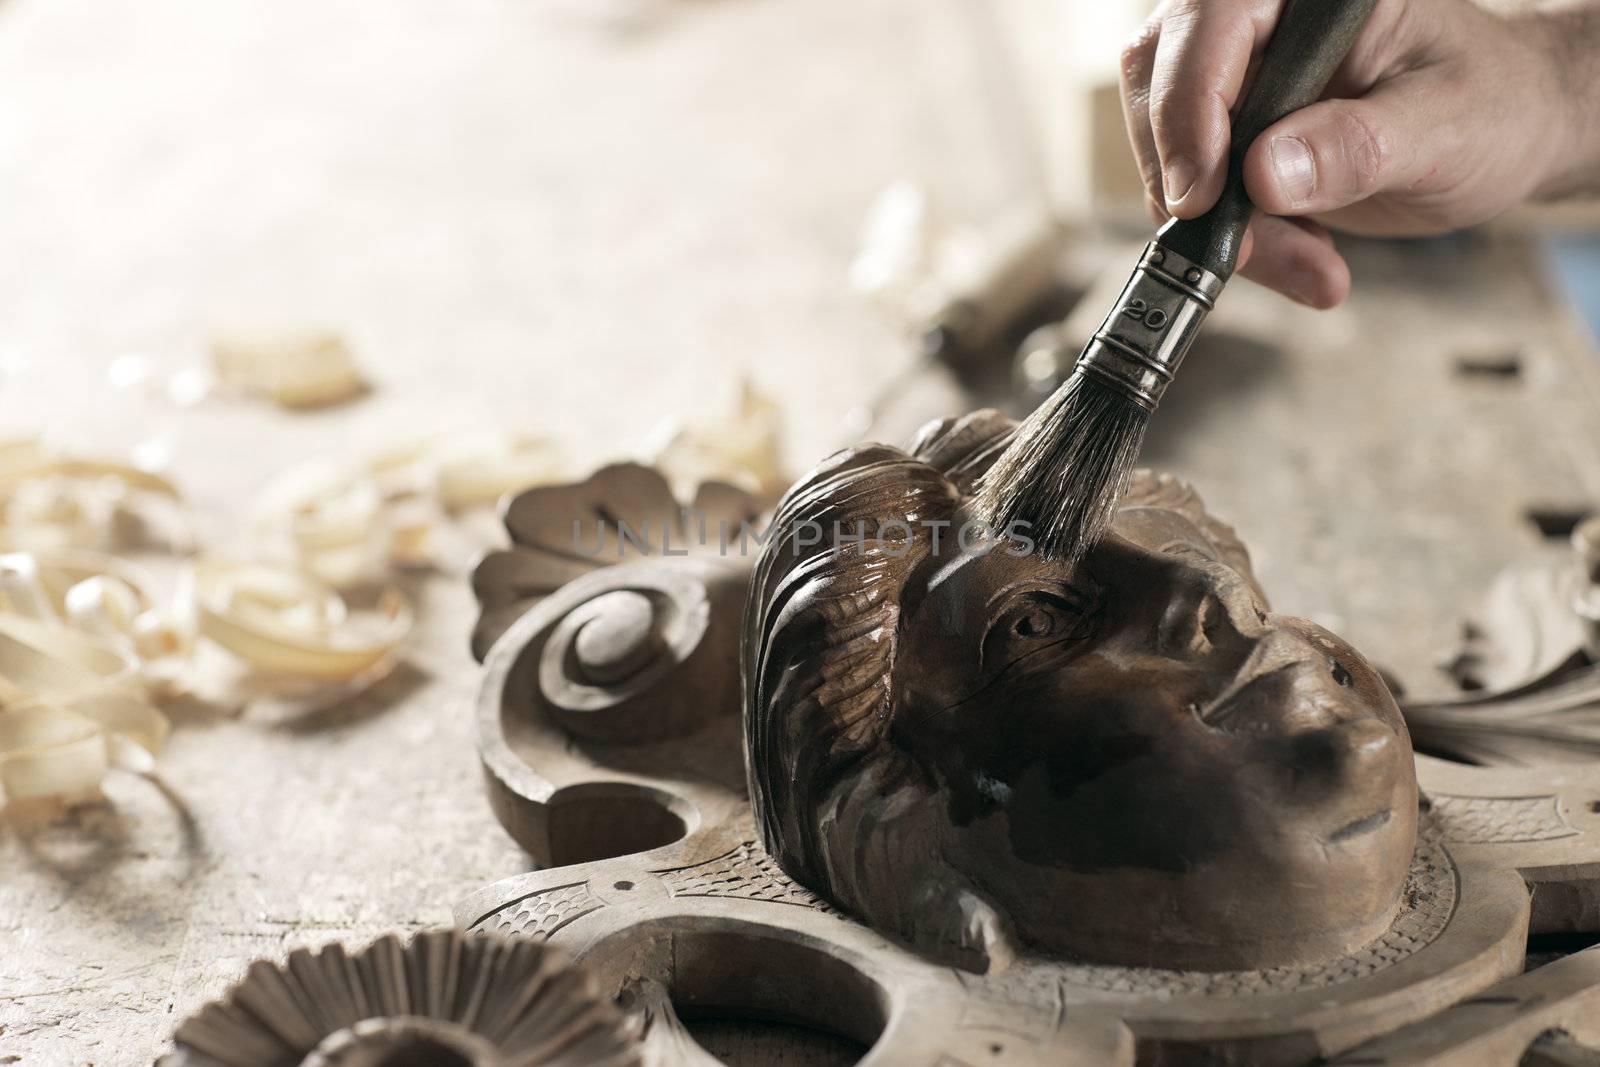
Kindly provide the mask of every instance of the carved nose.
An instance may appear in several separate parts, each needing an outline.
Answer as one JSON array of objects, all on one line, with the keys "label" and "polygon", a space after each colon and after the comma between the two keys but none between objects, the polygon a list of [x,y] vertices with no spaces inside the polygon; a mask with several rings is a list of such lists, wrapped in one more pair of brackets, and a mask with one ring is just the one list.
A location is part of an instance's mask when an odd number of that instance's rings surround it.
[{"label": "carved nose", "polygon": [[1234,644],[1263,633],[1264,621],[1256,598],[1243,578],[1224,565],[1180,563],[1175,566],[1172,581],[1167,591],[1170,595],[1158,626],[1157,645],[1168,654],[1204,655],[1220,645]]}]

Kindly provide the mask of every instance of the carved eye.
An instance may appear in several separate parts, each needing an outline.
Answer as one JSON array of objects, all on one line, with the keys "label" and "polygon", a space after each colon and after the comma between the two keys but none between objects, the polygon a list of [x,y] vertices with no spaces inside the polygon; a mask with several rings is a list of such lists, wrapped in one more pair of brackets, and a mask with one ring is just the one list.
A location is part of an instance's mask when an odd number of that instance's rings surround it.
[{"label": "carved eye", "polygon": [[1039,638],[1051,636],[1057,630],[1057,619],[1054,613],[1041,607],[1035,607],[1020,612],[1015,618],[1012,624],[1013,633],[1022,638]]},{"label": "carved eye", "polygon": [[993,619],[985,639],[982,661],[990,667],[1000,667],[1036,649],[1082,641],[1092,634],[1096,607],[1095,600],[1077,590],[1063,588],[1059,591],[1034,589],[1017,596]]}]

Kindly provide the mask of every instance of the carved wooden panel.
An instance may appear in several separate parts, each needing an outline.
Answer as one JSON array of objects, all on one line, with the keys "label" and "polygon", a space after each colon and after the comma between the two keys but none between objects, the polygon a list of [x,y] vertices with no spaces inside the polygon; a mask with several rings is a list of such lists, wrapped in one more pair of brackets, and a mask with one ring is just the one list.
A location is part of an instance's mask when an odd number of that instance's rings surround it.
[{"label": "carved wooden panel", "polygon": [[[709,714],[696,733],[619,752],[607,746],[501,747],[508,718],[531,736],[560,737],[528,686],[556,605],[549,601],[514,625],[489,655],[479,711],[487,757],[547,758],[566,788],[619,782],[681,814],[687,833],[652,849],[519,875],[474,894],[456,908],[463,927],[560,943],[597,971],[606,989],[618,994],[642,976],[664,981],[672,997],[705,1007],[836,1026],[837,1000],[867,978],[879,983],[896,1010],[913,999],[936,1007],[904,1025],[861,1026],[869,1064],[928,1063],[980,1035],[985,1063],[1131,1063],[1135,1046],[1180,1058],[1226,1053],[1262,1063],[1296,1063],[1344,1050],[1477,992],[1519,971],[1529,911],[1528,892],[1509,864],[1463,863],[1449,838],[1453,827],[1480,838],[1514,836],[1552,808],[1512,802],[1495,818],[1497,798],[1457,787],[1442,814],[1429,816],[1411,869],[1403,909],[1383,936],[1353,954],[1312,967],[1246,972],[1202,972],[1080,964],[1023,958],[995,974],[975,975],[936,966],[864,927],[789,879],[759,847],[739,791],[739,750],[721,715]],[[790,950],[810,980],[751,1005],[740,982],[764,975]],[[538,808],[553,791],[531,762],[515,767],[521,789],[504,792],[523,808]],[[689,984],[679,952],[708,953],[725,961]],[[627,846],[596,825],[594,847]],[[700,752],[699,774],[685,773],[684,752]]]},{"label": "carved wooden panel", "polygon": [[[942,966],[873,930],[790,878],[762,847],[744,793],[733,636],[749,572],[737,558],[651,559],[592,571],[547,596],[508,627],[488,652],[477,712],[485,771],[500,821],[549,869],[518,875],[472,894],[455,909],[460,926],[567,947],[632,1013],[658,1063],[712,1064],[673,1010],[750,1015],[826,1028],[869,1047],[867,1065],[1211,1063],[1514,1064],[1589,1041],[1583,1011],[1593,998],[1588,953],[1521,975],[1528,931],[1600,931],[1600,761],[1482,767],[1419,755],[1420,831],[1398,912],[1379,935],[1350,952],[1306,966],[1223,971],[1084,963],[1023,953],[979,973]],[[705,605],[697,626],[651,644],[650,674],[626,671],[591,685],[594,708],[620,707],[611,731],[590,729],[567,694],[576,632],[602,622],[607,632],[642,632],[620,591],[672,605]],[[1586,745],[1587,677],[1567,664],[1555,680],[1543,677],[1491,696],[1430,705],[1450,718],[1492,711],[1467,726],[1485,750],[1531,752],[1499,741],[1525,732],[1530,706]]]}]

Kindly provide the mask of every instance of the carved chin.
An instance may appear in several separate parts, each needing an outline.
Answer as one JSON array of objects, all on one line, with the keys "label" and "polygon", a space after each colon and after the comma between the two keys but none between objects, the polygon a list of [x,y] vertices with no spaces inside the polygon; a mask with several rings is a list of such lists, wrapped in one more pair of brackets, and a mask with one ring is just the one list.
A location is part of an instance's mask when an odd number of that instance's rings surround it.
[{"label": "carved chin", "polygon": [[1210,879],[1197,877],[1184,885],[1169,885],[1170,893],[1140,892],[1135,877],[1117,880],[1122,893],[1137,894],[1134,908],[1103,914],[1100,925],[1043,930],[1035,947],[1044,953],[1102,963],[1212,972],[1256,970],[1285,966],[1309,966],[1343,956],[1383,935],[1399,910],[1404,879],[1370,893],[1368,887],[1355,888],[1342,899],[1325,885],[1297,895],[1276,889],[1256,893],[1240,887],[1239,871],[1218,872],[1217,882],[1231,883],[1231,893],[1200,900],[1201,893],[1211,893]]},{"label": "carved chin", "polygon": [[[1092,872],[1037,871],[1030,899],[1008,900],[1001,908],[1016,918],[1021,939],[1041,953],[1105,963],[1203,971],[1229,971],[1315,964],[1346,954],[1382,935],[1397,914],[1416,841],[1415,799],[1409,805],[1351,821],[1333,842],[1303,827],[1286,829],[1281,839],[1262,839],[1254,850],[1239,849],[1187,870],[1104,869]],[[1055,906],[1033,904],[1040,899],[1053,901]]]},{"label": "carved chin", "polygon": [[1319,839],[1269,858],[1238,855],[1183,871],[1118,868],[1086,872],[1016,863],[1006,850],[1006,814],[1001,810],[969,826],[955,827],[940,796],[881,765],[840,785],[819,814],[818,829],[830,885],[817,888],[875,928],[937,962],[977,972],[995,970],[1018,954],[1098,963],[1183,970],[1226,971],[1309,965],[1336,958],[1382,936],[1396,916],[1415,843],[1415,805],[1349,828],[1346,839],[1331,845]]}]

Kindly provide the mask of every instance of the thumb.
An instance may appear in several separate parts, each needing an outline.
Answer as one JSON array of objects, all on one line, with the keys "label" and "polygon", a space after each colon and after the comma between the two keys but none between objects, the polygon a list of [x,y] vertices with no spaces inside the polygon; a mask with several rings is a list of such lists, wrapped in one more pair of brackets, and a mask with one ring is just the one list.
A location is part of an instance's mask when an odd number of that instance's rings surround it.
[{"label": "thumb", "polygon": [[1248,149],[1243,169],[1246,188],[1255,206],[1272,215],[1306,215],[1334,211],[1395,187],[1410,184],[1428,171],[1429,148],[1438,134],[1417,112],[1415,99],[1397,101],[1395,93],[1381,90],[1360,100],[1325,100],[1293,113],[1264,131]]}]

